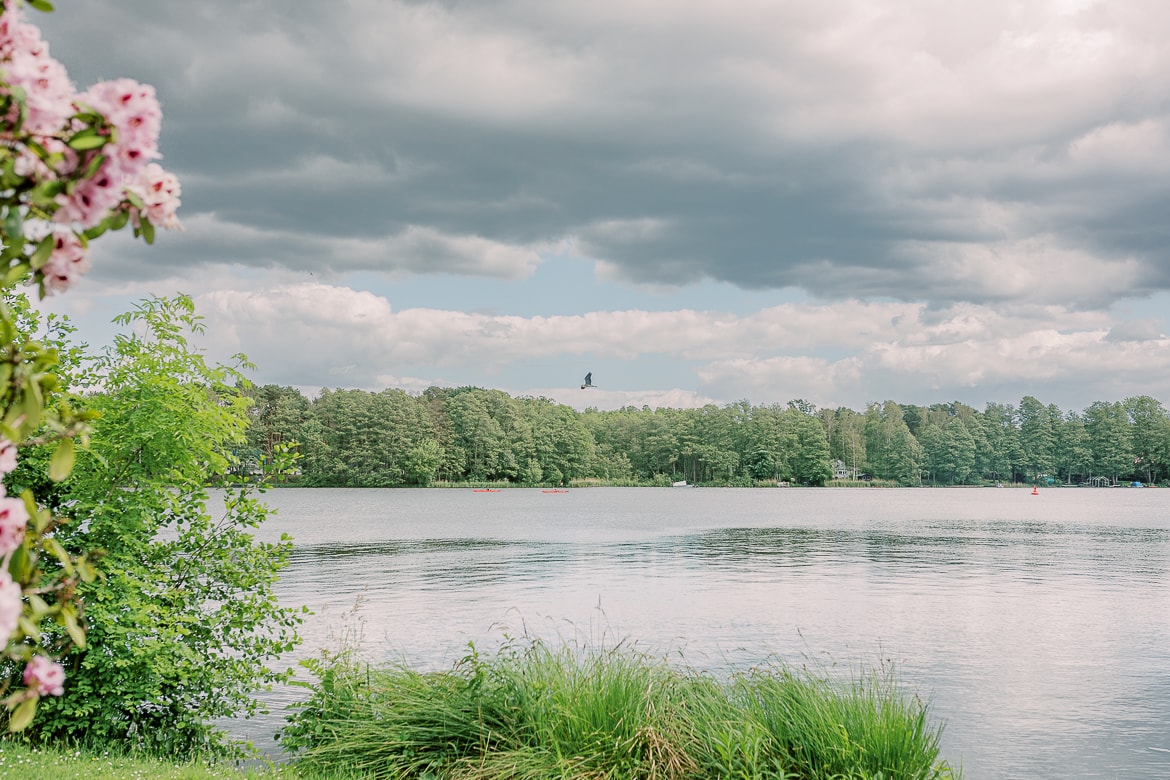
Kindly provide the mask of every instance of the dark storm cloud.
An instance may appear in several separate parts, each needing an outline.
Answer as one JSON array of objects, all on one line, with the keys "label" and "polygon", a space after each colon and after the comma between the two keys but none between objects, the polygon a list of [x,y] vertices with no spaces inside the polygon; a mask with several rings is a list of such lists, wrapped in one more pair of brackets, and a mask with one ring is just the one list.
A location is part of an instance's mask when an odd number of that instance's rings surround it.
[{"label": "dark storm cloud", "polygon": [[[1005,29],[1010,14],[996,2],[968,21],[847,2],[716,12],[710,3],[477,3],[309,2],[302,0],[184,3],[89,0],[39,20],[52,46],[78,84],[124,75],[156,84],[164,106],[164,164],[182,176],[186,234],[150,256],[155,272],[205,263],[518,276],[530,271],[539,247],[566,239],[628,281],[677,284],[713,277],[744,287],[800,287],[823,296],[992,301],[1029,297],[1042,287],[1013,280],[1013,266],[1074,274],[1083,281],[1050,292],[1095,304],[1169,287],[1167,203],[1166,84],[1133,80],[1156,67],[1142,47],[1166,22],[1085,12],[1061,22],[1025,15],[1018,29]],[[142,276],[133,251],[101,273]]]}]

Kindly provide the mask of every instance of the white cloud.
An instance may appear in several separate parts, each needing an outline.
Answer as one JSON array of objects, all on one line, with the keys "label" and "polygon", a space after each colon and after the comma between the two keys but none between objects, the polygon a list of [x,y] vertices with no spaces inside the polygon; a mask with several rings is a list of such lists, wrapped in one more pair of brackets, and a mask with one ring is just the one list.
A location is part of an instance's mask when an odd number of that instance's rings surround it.
[{"label": "white cloud", "polygon": [[[692,405],[743,398],[764,403],[803,397],[820,404],[862,406],[866,401],[888,397],[926,403],[960,397],[975,403],[997,399],[980,393],[1016,392],[1027,385],[1079,385],[1078,390],[1102,399],[1129,386],[1157,395],[1157,383],[1170,379],[1170,342],[1147,317],[1131,328],[1099,312],[1077,311],[1058,306],[993,308],[967,304],[940,310],[912,304],[786,304],[744,316],[698,311],[597,311],[578,316],[526,317],[424,309],[394,310],[387,300],[374,294],[326,284],[300,284],[253,291],[218,290],[199,297],[214,345],[225,354],[243,350],[280,384],[318,384],[372,388],[393,385],[416,391],[432,384],[483,384],[487,380],[518,394],[545,394],[576,406]],[[515,366],[569,356],[637,360],[664,356],[691,366],[696,389],[606,387],[580,391],[525,389],[506,379]],[[320,382],[293,381],[297,376],[316,376]]]}]

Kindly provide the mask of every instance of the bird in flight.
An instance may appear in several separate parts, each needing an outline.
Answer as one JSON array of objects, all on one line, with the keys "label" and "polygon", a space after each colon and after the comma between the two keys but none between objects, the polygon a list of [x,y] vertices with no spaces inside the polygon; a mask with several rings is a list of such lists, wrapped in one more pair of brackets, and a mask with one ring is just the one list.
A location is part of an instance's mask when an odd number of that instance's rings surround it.
[{"label": "bird in flight", "polygon": [[581,390],[595,387],[592,383],[592,374],[593,373],[589,372],[585,375],[584,382],[581,386]]}]

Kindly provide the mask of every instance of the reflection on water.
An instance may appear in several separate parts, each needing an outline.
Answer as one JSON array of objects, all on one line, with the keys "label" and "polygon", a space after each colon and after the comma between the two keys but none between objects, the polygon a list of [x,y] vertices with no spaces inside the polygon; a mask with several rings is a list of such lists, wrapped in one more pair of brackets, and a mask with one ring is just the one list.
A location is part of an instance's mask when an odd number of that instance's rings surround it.
[{"label": "reflection on water", "polygon": [[[361,621],[365,652],[376,659],[402,658],[422,666],[445,667],[465,653],[467,641],[488,647],[508,633],[609,644],[624,640],[658,652],[683,652],[688,663],[713,669],[756,663],[772,655],[850,668],[893,660],[908,688],[933,701],[936,715],[948,721],[943,750],[973,778],[1170,778],[1170,640],[1170,532],[1163,490],[1048,490],[1036,498],[1018,490],[718,490],[590,489],[552,495],[522,489],[482,495],[460,490],[280,490],[267,496],[280,513],[264,534],[292,533],[298,544],[279,591],[285,604],[308,604],[316,613],[307,626],[305,654],[330,643],[354,620]],[[279,714],[247,729],[259,744],[281,724]],[[347,520],[323,525],[317,519],[341,512]],[[295,692],[278,691],[272,701],[287,704]]]}]

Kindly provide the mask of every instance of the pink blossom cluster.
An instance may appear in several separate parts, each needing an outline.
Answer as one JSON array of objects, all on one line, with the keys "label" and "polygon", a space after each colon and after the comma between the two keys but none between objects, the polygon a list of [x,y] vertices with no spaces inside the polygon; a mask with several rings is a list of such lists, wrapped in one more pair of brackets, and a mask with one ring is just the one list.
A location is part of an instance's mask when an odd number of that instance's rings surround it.
[{"label": "pink blossom cluster", "polygon": [[101,113],[114,128],[114,140],[104,147],[105,160],[93,176],[80,182],[73,191],[59,195],[58,200],[61,207],[56,216],[59,222],[74,222],[85,228],[96,225],[123,202],[126,187],[141,186],[148,163],[159,156],[157,144],[161,123],[161,111],[153,88],[126,78],[97,84],[75,98],[78,104]]},{"label": "pink blossom cluster", "polygon": [[[22,589],[19,583],[13,582],[7,566],[10,555],[23,541],[29,516],[23,500],[6,497],[2,482],[0,484],[0,650],[6,645],[9,637],[16,628],[22,609]],[[8,474],[17,467],[17,447],[8,439],[0,438],[0,474]]]},{"label": "pink blossom cluster", "polygon": [[65,673],[63,667],[43,656],[37,656],[33,657],[26,667],[23,675],[23,679],[27,687],[42,696],[48,695],[61,696],[64,692]]},{"label": "pink blossom cluster", "polygon": [[[23,499],[7,497],[2,481],[0,483],[0,563],[4,564],[1,568],[6,569],[8,555],[22,544],[29,515]],[[15,445],[7,439],[0,437],[0,474],[7,474],[14,470],[17,462]]]},{"label": "pink blossom cluster", "polygon": [[[17,446],[6,438],[0,437],[0,475],[7,474],[15,470],[17,463]],[[0,485],[0,495],[2,495],[2,485]]]},{"label": "pink blossom cluster", "polygon": [[[12,578],[7,567],[11,555],[23,542],[29,518],[27,507],[22,499],[7,496],[0,481],[0,651],[4,648],[17,627],[24,607],[22,586]],[[35,655],[26,666],[23,675],[23,680],[28,690],[39,696],[53,695],[58,697],[64,693],[65,672],[62,666],[41,655]],[[11,473],[17,466],[17,449],[14,443],[5,438],[0,438],[0,475]]]},{"label": "pink blossom cluster", "polygon": [[[51,57],[37,27],[27,22],[16,2],[0,0],[0,95],[22,95],[28,115],[19,135],[15,129],[16,106],[0,131],[0,143],[7,143],[17,155],[15,171],[26,178],[59,180],[67,185],[57,198],[52,220],[67,231],[91,229],[117,211],[128,210],[137,229],[146,219],[154,227],[181,228],[176,213],[181,201],[178,180],[152,161],[160,157],[158,141],[163,116],[153,87],[128,79],[101,82],[76,95],[64,67]],[[60,228],[53,228],[56,243],[51,258],[41,271],[47,293],[61,291],[73,284],[88,268],[86,242],[64,238]],[[73,141],[76,133],[90,134],[87,141],[97,137],[99,148]],[[105,120],[92,125],[80,115],[93,112]],[[52,157],[52,165],[32,150],[38,145]],[[23,141],[24,136],[37,143],[31,146]]]},{"label": "pink blossom cluster", "polygon": [[0,651],[6,646],[9,638],[16,628],[23,608],[22,595],[22,589],[19,583],[13,581],[6,567],[2,567],[0,571]]},{"label": "pink blossom cluster", "polygon": [[173,229],[181,227],[176,214],[180,203],[181,187],[177,177],[156,163],[150,163],[146,167],[138,182],[127,186],[128,191],[138,196],[144,205],[134,217],[136,227],[140,222],[140,216],[145,216],[152,225]]},{"label": "pink blossom cluster", "polygon": [[11,87],[19,87],[24,90],[28,112],[25,129],[32,134],[46,136],[59,131],[74,112],[73,102],[74,88],[63,65],[50,56],[48,44],[42,40],[39,29],[23,20],[20,9],[10,4],[0,16],[0,59],[3,63],[4,78]]},{"label": "pink blossom cluster", "polygon": [[0,497],[0,555],[6,564],[8,555],[22,544],[29,518],[29,514],[23,500],[19,498],[6,496]]},{"label": "pink blossom cluster", "polygon": [[88,270],[90,264],[87,250],[76,234],[67,229],[57,228],[53,234],[53,248],[49,258],[42,270],[44,281],[47,289],[51,291],[64,291]]}]

